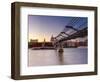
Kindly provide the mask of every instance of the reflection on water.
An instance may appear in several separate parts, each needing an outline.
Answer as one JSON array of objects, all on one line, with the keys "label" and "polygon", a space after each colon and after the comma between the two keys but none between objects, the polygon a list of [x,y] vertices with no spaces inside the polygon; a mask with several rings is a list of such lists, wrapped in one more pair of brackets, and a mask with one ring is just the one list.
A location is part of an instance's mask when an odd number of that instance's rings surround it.
[{"label": "reflection on water", "polygon": [[63,65],[64,63],[63,58],[64,60],[63,56],[63,52],[58,52],[58,56],[60,64]]},{"label": "reflection on water", "polygon": [[66,65],[81,64],[87,64],[88,55],[87,54],[87,48],[65,48],[63,53],[59,53],[55,50],[35,50],[29,49],[28,62],[28,66],[40,66],[55,65]]}]

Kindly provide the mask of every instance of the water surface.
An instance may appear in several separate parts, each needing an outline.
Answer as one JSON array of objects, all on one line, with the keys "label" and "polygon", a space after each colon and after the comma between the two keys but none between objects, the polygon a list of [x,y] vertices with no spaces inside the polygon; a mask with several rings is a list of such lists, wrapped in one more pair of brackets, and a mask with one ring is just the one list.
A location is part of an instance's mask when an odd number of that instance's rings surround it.
[{"label": "water surface", "polygon": [[28,60],[28,66],[42,66],[57,65],[67,65],[82,64],[87,64],[88,58],[87,52],[87,48],[64,48],[64,52],[63,53],[59,53],[55,50],[35,50],[29,49]]}]

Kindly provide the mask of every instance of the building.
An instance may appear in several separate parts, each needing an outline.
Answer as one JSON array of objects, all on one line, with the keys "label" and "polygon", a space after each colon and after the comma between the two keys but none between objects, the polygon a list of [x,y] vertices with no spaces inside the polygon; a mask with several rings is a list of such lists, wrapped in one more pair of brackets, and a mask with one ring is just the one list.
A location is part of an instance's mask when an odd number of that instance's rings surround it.
[{"label": "building", "polygon": [[38,42],[38,39],[31,39],[30,42]]}]

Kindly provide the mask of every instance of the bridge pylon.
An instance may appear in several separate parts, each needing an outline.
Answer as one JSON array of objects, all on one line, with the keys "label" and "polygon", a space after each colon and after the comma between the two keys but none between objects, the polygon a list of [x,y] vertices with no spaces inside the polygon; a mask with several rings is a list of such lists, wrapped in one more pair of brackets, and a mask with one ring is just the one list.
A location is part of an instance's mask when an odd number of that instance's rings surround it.
[{"label": "bridge pylon", "polygon": [[59,43],[57,47],[57,51],[60,53],[63,53],[64,52],[63,45],[62,43]]}]

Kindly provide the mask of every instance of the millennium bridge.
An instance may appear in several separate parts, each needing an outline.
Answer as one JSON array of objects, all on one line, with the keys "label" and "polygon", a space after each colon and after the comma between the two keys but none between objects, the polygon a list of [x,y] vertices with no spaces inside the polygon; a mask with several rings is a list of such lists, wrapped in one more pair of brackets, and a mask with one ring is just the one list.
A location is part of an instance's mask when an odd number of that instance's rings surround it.
[{"label": "millennium bridge", "polygon": [[[54,37],[55,36],[52,36],[51,41],[55,49],[56,49],[60,52],[63,52],[63,49],[64,41],[67,41],[72,39],[83,38],[87,36],[88,35],[88,31],[87,27],[88,29],[87,25],[87,21],[82,21],[81,19],[81,24],[79,24],[80,20],[80,18],[78,17],[73,18],[70,22],[69,20],[69,22],[64,28],[58,35]],[[77,28],[75,25],[77,25],[78,24]]]}]

